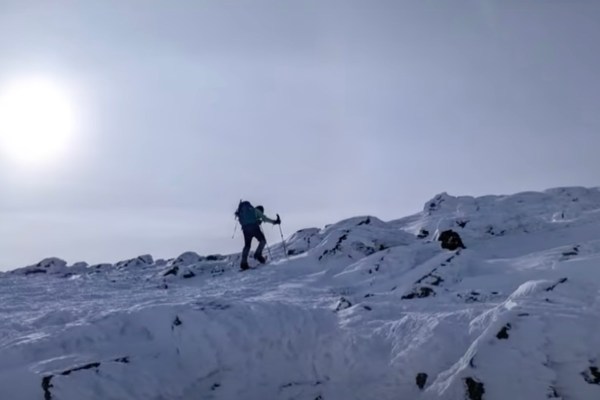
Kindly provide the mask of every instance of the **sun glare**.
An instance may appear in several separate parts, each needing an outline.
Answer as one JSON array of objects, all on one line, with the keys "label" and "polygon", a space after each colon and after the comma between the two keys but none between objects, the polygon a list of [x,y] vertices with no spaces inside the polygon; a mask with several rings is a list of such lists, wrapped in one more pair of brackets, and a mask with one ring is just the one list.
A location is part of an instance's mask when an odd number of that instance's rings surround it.
[{"label": "sun glare", "polygon": [[60,85],[49,80],[34,78],[15,81],[0,87],[0,152],[5,156],[24,163],[43,163],[57,158],[64,154],[68,148],[74,132],[74,116],[69,97],[64,89]]}]

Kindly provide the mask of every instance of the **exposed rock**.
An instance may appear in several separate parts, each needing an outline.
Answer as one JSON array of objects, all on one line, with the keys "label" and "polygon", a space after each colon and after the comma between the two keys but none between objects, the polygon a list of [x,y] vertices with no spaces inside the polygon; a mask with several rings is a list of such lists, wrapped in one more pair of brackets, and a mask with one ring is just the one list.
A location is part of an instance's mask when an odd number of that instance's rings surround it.
[{"label": "exposed rock", "polygon": [[598,367],[594,366],[590,366],[588,371],[583,371],[582,375],[587,383],[591,384],[600,385],[600,371]]},{"label": "exposed rock", "polygon": [[[554,290],[557,286],[563,283],[567,282],[568,278],[565,277],[556,282],[556,283],[545,289],[545,291],[549,292]],[[549,301],[548,298],[547,300]]]},{"label": "exposed rock", "polygon": [[182,325],[182,322],[180,318],[178,317],[180,316],[176,316],[176,317],[172,324],[172,330],[176,327]]},{"label": "exposed rock", "polygon": [[579,245],[572,247],[572,250],[568,251],[562,253],[562,255],[566,257],[575,256],[579,254],[580,245],[579,247]]},{"label": "exposed rock", "polygon": [[43,273],[43,274],[47,273],[47,270],[41,269],[29,269],[31,270],[26,270],[24,273],[24,275],[40,274]]},{"label": "exposed rock", "polygon": [[457,220],[455,224],[461,228],[465,228],[469,221],[463,220]]},{"label": "exposed rock", "polygon": [[425,387],[428,377],[429,376],[425,373],[418,373],[416,377],[416,384],[421,390]]},{"label": "exposed rock", "polygon": [[167,276],[172,275],[177,276],[178,272],[179,272],[179,266],[174,266],[167,270],[163,275],[163,276]]},{"label": "exposed rock", "polygon": [[339,301],[337,306],[336,307],[335,311],[337,312],[348,308],[352,307],[352,303],[345,298],[343,296]]},{"label": "exposed rock", "polygon": [[507,231],[503,230],[498,231],[492,226],[488,226],[486,233],[492,236],[503,236],[506,232]]},{"label": "exposed rock", "polygon": [[441,243],[441,247],[448,250],[453,251],[461,248],[464,249],[466,248],[463,243],[461,238],[459,234],[452,230],[447,230],[440,233],[438,239]]},{"label": "exposed rock", "polygon": [[[93,369],[97,369],[101,366],[102,362],[93,362],[85,365],[65,370],[59,373],[55,374],[48,375],[43,377],[41,385],[44,392],[44,400],[52,400],[53,398],[52,394],[50,390],[53,386],[51,382],[53,378],[57,375],[68,376],[75,372],[84,370]],[[128,356],[110,360],[113,362],[123,363],[127,364],[131,362]]]},{"label": "exposed rock", "polygon": [[433,274],[437,271],[437,268],[434,268],[429,274],[425,275],[415,282],[417,284],[425,283],[434,286],[438,286],[441,284],[440,283],[444,282],[444,279],[438,275]]},{"label": "exposed rock", "polygon": [[348,238],[348,235],[349,231],[344,231],[344,232],[338,239],[335,246],[331,249],[327,249],[323,252],[319,258],[321,261],[324,257],[335,254],[339,251],[341,251],[341,246],[344,241]]},{"label": "exposed rock", "polygon": [[423,298],[431,296],[435,296],[435,291],[432,289],[428,287],[420,287],[418,288],[417,288],[412,292],[406,295],[402,296],[402,299],[406,299]]},{"label": "exposed rock", "polygon": [[52,400],[52,394],[50,390],[53,386],[51,383],[51,381],[53,377],[53,375],[49,375],[42,378],[42,383],[41,385],[44,392],[44,400]]},{"label": "exposed rock", "polygon": [[505,340],[509,338],[509,336],[508,331],[512,328],[510,323],[508,323],[497,333],[496,337],[500,340]]},{"label": "exposed rock", "polygon": [[465,378],[465,383],[467,387],[467,395],[470,400],[483,400],[483,396],[485,392],[484,384],[470,377]]}]

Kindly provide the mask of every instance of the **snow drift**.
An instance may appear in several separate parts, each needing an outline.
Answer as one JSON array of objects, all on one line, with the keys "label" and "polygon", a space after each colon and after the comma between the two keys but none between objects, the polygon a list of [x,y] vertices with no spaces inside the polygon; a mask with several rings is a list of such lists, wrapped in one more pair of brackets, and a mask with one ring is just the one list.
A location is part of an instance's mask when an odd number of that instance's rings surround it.
[{"label": "snow drift", "polygon": [[[56,257],[0,275],[0,399],[22,400],[137,399],[287,399],[310,400],[363,399],[600,399],[600,189],[560,188],[539,193],[529,192],[509,196],[455,197],[443,193],[428,201],[420,213],[387,223],[372,216],[351,218],[323,228],[301,230],[286,239],[287,255],[281,244],[272,246],[273,262],[246,272],[238,272],[239,254],[201,256],[191,251],[171,260],[154,260],[149,254],[113,264],[91,265],[80,263],[69,265]],[[442,233],[452,231],[465,245],[450,251],[441,247]]]}]

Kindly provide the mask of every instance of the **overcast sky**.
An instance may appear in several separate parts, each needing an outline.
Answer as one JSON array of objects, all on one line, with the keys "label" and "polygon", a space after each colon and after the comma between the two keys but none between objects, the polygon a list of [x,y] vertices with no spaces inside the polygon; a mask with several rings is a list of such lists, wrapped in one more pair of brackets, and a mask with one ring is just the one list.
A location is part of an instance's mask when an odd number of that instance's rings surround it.
[{"label": "overcast sky", "polygon": [[[234,229],[233,211],[241,197],[265,206],[267,215],[281,214],[285,234],[303,227],[320,226],[351,216],[369,214],[390,220],[419,211],[427,200],[443,190],[455,195],[502,194],[560,186],[599,186],[600,161],[600,1],[584,1],[398,1],[248,0],[176,1],[0,1],[0,85],[18,77],[40,74],[60,83],[71,94],[78,120],[77,133],[69,152],[53,164],[35,167],[0,158],[0,269],[28,265],[50,255],[70,261],[112,262],[146,253],[168,258],[190,249],[203,254],[239,251],[242,238],[230,239]],[[265,230],[271,241],[279,239],[279,232],[268,225]]]}]

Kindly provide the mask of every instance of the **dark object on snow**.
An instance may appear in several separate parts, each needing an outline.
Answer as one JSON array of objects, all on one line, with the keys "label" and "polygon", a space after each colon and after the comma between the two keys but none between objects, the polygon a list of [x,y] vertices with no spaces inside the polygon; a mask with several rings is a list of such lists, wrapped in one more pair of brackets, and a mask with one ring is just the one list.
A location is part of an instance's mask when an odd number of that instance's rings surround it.
[{"label": "dark object on snow", "polygon": [[335,310],[336,312],[352,307],[352,303],[346,299],[347,298],[342,297],[339,302]]},{"label": "dark object on snow", "polygon": [[565,278],[567,277],[561,279],[554,284],[544,290],[547,292],[553,291],[557,286],[566,282],[567,282],[568,278]]},{"label": "dark object on snow", "polygon": [[571,251],[564,252],[561,254],[565,257],[577,256],[579,253],[580,246],[578,245],[576,246],[574,246]]},{"label": "dark object on snow", "polygon": [[592,366],[590,367],[589,368],[589,372],[587,371],[583,372],[582,375],[586,381],[587,383],[592,384],[600,385],[600,371],[598,367]]},{"label": "dark object on snow", "polygon": [[483,396],[485,392],[483,383],[477,381],[470,377],[465,379],[465,383],[467,387],[467,395],[470,400],[483,400]]},{"label": "dark object on snow", "polygon": [[[51,382],[53,378],[57,375],[68,376],[75,372],[92,369],[98,370],[102,363],[100,362],[95,362],[63,371],[57,374],[53,374],[49,375],[43,377],[41,385],[44,392],[44,400],[54,400],[50,389],[54,387],[54,386]],[[128,356],[110,360],[113,362],[123,363],[127,364],[131,362]]]},{"label": "dark object on snow", "polygon": [[290,256],[298,255],[303,253],[306,251],[294,249],[290,249],[287,251],[287,255]]},{"label": "dark object on snow", "polygon": [[496,334],[497,339],[501,340],[505,340],[509,338],[509,336],[508,332],[512,327],[510,323],[508,323]]},{"label": "dark object on snow", "polygon": [[428,375],[425,373],[418,373],[416,377],[416,383],[419,388],[419,389],[423,389],[425,386],[427,381]]},{"label": "dark object on snow", "polygon": [[53,375],[48,375],[50,376],[45,376],[42,380],[42,385],[41,385],[44,392],[44,400],[52,400],[52,395],[50,389],[54,386],[50,383],[53,377]]},{"label": "dark object on snow", "polygon": [[342,235],[339,237],[337,242],[334,248],[330,249],[326,249],[319,257],[319,261],[321,261],[324,257],[336,254],[337,252],[342,250],[342,244],[348,237],[349,230],[344,230]]},{"label": "dark object on snow", "polygon": [[183,325],[182,324],[182,322],[180,318],[178,317],[180,316],[176,316],[176,317],[172,324],[172,329],[173,329],[177,326]]},{"label": "dark object on snow", "polygon": [[441,247],[448,250],[453,251],[459,249],[459,248],[466,249],[459,234],[452,230],[447,230],[440,233],[438,239],[441,243]]},{"label": "dark object on snow", "polygon": [[435,291],[432,289],[428,287],[419,287],[412,292],[401,297],[403,298],[400,299],[406,299],[423,298],[431,296],[435,296]]},{"label": "dark object on snow", "polygon": [[422,228],[417,236],[419,239],[423,239],[427,237],[429,235],[429,231]]}]

